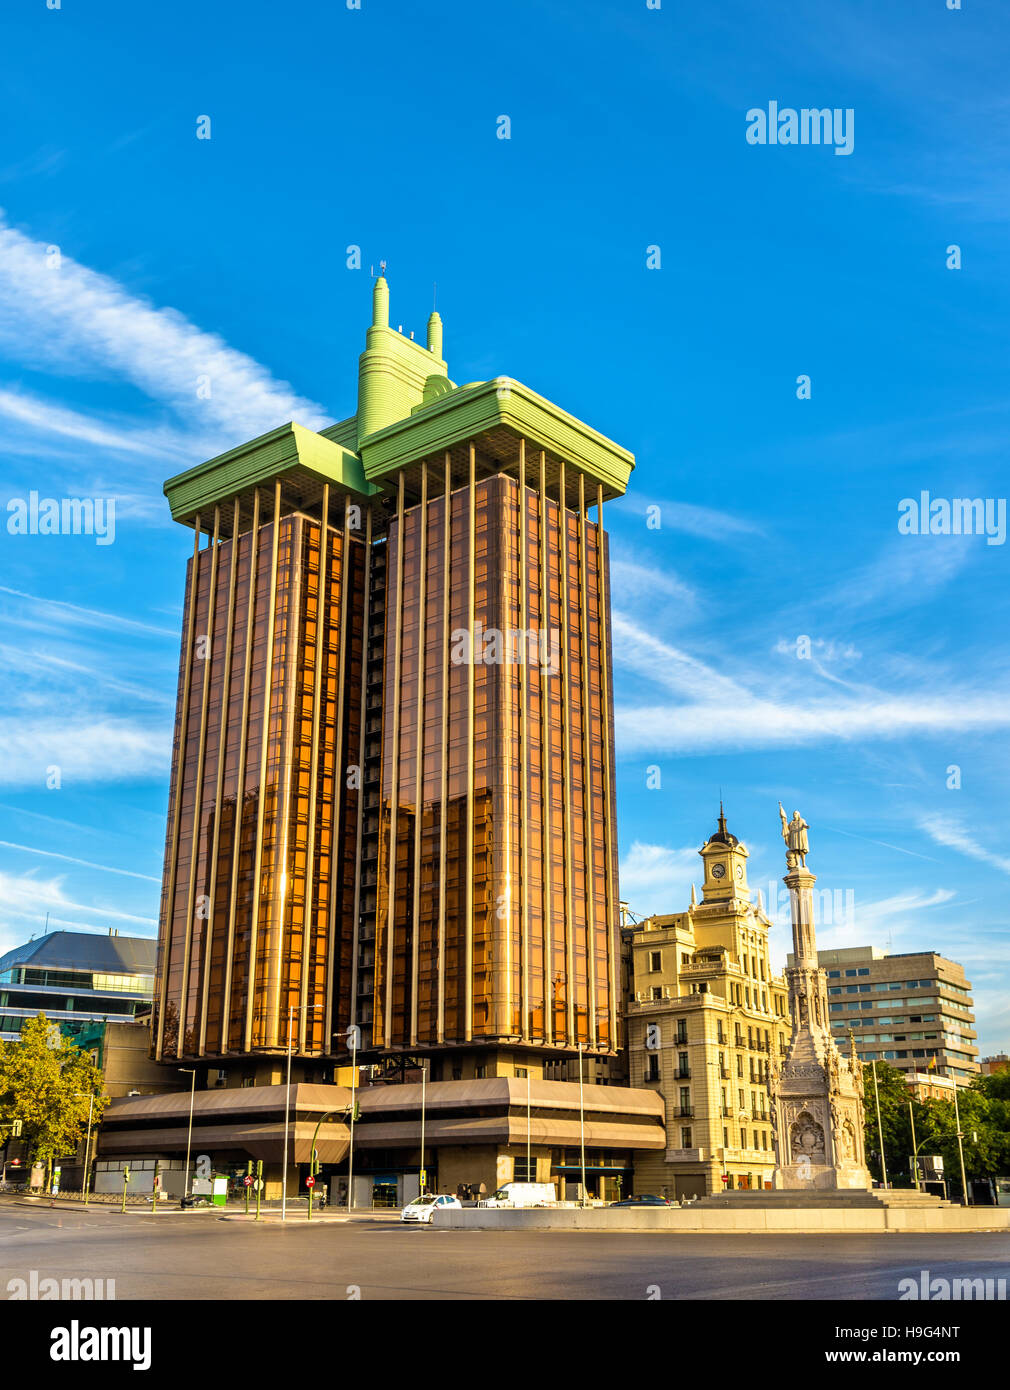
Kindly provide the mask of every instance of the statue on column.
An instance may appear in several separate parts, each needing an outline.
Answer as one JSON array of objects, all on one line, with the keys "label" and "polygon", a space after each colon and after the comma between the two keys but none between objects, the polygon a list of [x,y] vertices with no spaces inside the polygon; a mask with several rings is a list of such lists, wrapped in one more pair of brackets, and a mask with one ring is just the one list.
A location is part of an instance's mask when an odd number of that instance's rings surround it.
[{"label": "statue on column", "polygon": [[809,851],[808,824],[800,815],[799,811],[795,810],[791,821],[788,821],[782,803],[779,804],[782,837],[786,845],[786,859],[788,868],[806,867],[806,856]]}]

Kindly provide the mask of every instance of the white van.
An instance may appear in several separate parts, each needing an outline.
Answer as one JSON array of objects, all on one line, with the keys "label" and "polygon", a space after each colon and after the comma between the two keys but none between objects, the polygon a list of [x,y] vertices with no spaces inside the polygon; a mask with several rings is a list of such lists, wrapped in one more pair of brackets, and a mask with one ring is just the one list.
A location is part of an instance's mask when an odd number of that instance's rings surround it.
[{"label": "white van", "polygon": [[555,1186],[551,1183],[519,1182],[508,1182],[486,1199],[479,1202],[477,1206],[491,1208],[503,1207],[522,1208],[557,1204],[558,1199]]}]

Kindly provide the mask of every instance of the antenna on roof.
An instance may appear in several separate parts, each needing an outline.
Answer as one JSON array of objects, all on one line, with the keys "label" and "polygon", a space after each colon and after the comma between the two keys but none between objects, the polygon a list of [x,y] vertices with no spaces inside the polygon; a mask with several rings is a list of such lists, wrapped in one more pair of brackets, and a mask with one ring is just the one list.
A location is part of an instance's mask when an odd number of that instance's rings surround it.
[{"label": "antenna on roof", "polygon": [[49,913],[47,910],[45,922],[44,934],[47,934],[48,930]]},{"label": "antenna on roof", "polygon": [[433,312],[437,309],[437,281],[433,281],[433,304],[432,306]]},{"label": "antenna on roof", "polygon": [[384,276],[386,269],[387,263],[384,259],[380,261],[380,274]]}]

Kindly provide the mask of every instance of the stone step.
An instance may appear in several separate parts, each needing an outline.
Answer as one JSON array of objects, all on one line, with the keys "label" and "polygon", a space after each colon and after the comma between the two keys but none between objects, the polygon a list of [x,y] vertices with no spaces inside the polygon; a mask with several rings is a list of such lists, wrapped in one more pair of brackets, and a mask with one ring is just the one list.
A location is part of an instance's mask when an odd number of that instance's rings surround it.
[{"label": "stone step", "polygon": [[932,1209],[953,1205],[934,1195],[911,1191],[859,1190],[816,1190],[789,1189],[766,1191],[751,1191],[745,1190],[715,1194],[700,1199],[693,1205],[714,1209],[742,1209],[755,1208],[793,1210],[800,1209],[870,1209],[882,1206],[895,1208]]}]

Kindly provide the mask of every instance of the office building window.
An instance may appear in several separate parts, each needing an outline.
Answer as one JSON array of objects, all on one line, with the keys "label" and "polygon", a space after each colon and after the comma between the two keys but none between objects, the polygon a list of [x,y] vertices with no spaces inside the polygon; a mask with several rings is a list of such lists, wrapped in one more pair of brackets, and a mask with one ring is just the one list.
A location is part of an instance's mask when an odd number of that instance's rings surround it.
[{"label": "office building window", "polygon": [[685,1127],[681,1129],[681,1148],[688,1149],[692,1148],[692,1131],[690,1127]]},{"label": "office building window", "polygon": [[649,968],[651,972],[657,972],[661,970],[662,966],[662,956],[660,951],[652,951],[649,955]]},{"label": "office building window", "polygon": [[660,1077],[659,1055],[655,1053],[651,1053],[647,1055],[646,1080],[653,1081],[658,1081]]}]

